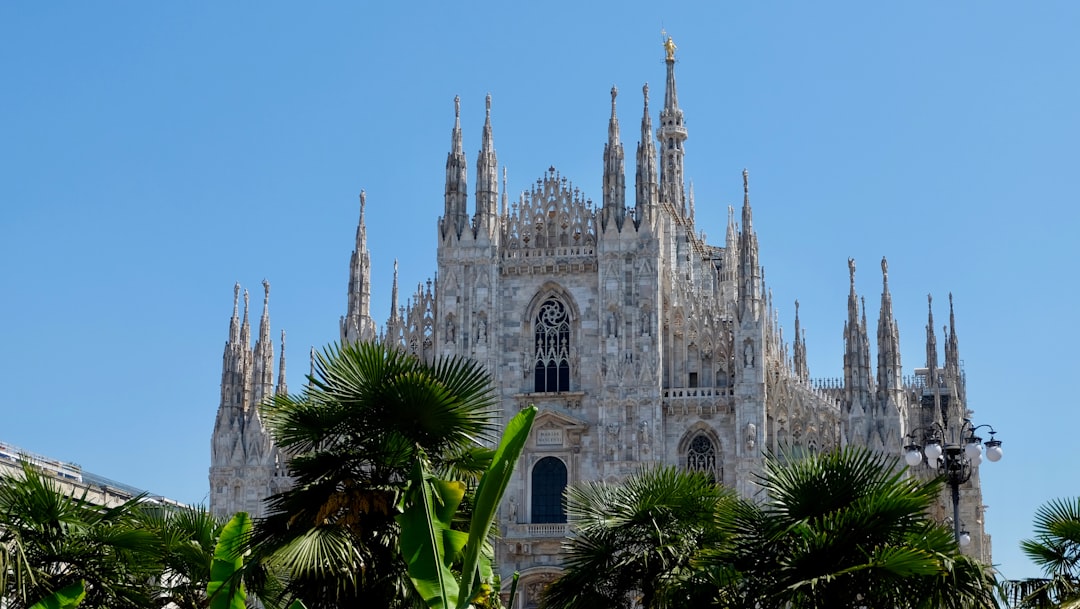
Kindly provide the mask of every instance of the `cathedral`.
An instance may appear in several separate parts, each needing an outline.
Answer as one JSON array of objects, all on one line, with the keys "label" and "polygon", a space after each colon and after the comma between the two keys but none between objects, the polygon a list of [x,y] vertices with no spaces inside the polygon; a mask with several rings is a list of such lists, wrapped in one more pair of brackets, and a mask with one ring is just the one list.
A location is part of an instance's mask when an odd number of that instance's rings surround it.
[{"label": "cathedral", "polygon": [[[611,112],[603,154],[603,193],[598,207],[552,166],[512,202],[503,171],[501,189],[493,134],[490,95],[478,154],[471,214],[458,99],[445,170],[444,208],[438,222],[437,274],[399,304],[396,263],[389,318],[381,327],[371,318],[370,255],[367,245],[363,195],[349,274],[347,309],[340,321],[340,341],[385,341],[426,360],[453,355],[476,359],[492,373],[505,419],[530,404],[539,407],[535,425],[502,504],[496,555],[504,583],[519,570],[523,607],[535,606],[539,591],[559,573],[561,543],[568,530],[562,497],[565,486],[582,481],[618,482],[645,464],[667,464],[705,472],[745,497],[755,497],[766,451],[807,454],[853,444],[900,456],[904,446],[925,439],[914,432],[931,428],[958,430],[969,416],[951,296],[941,364],[931,306],[926,331],[925,365],[903,375],[886,262],[883,258],[874,362],[865,300],[857,293],[855,260],[848,260],[850,279],[842,379],[815,380],[810,375],[796,301],[793,342],[786,343],[761,270],[747,171],[743,170],[743,202],[738,214],[731,207],[722,244],[709,244],[695,227],[694,192],[686,187],[684,156],[688,132],[677,94],[675,46],[667,39],[666,82],[655,129],[646,84],[630,196],[628,200],[624,146],[616,111],[617,88],[611,89]],[[263,498],[289,485],[285,463],[260,422],[257,405],[275,392],[286,392],[283,333],[276,387],[268,311],[269,285],[266,281],[258,336],[252,348],[248,295],[237,286],[222,367],[221,400],[212,436],[211,509],[220,516],[243,510],[260,516]],[[965,552],[990,562],[990,540],[985,530],[977,464],[961,491],[961,519],[972,540]],[[942,522],[953,518],[947,495],[933,516]]]}]

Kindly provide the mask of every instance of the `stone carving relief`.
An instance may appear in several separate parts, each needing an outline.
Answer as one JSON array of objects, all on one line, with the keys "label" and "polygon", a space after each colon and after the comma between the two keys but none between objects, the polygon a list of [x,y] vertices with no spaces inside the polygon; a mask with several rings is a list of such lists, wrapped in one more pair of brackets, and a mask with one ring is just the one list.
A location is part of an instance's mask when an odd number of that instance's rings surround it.
[{"label": "stone carving relief", "polygon": [[642,452],[646,454],[650,452],[651,436],[649,423],[647,420],[643,420],[639,423],[638,430],[638,440],[640,444]]},{"label": "stone carving relief", "polygon": [[755,363],[755,355],[753,343],[748,338],[743,345],[743,366],[749,368],[754,367]]},{"label": "stone carving relief", "polygon": [[609,454],[613,456],[617,452],[619,445],[619,434],[622,426],[617,422],[607,423],[605,428],[607,435],[607,449]]},{"label": "stone carving relief", "polygon": [[486,344],[488,339],[488,324],[486,314],[481,312],[476,315],[476,325],[475,340],[476,344],[481,345]]}]

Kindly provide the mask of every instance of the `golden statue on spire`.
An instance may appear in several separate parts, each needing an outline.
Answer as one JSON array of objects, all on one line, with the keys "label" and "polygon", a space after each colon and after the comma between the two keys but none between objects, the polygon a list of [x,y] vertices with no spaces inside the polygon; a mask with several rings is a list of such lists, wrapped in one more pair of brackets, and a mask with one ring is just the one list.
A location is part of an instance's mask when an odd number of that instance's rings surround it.
[{"label": "golden statue on spire", "polygon": [[663,45],[666,52],[666,60],[672,63],[675,59],[675,52],[677,48],[671,36],[667,34],[665,30],[662,30],[662,36],[664,39]]}]

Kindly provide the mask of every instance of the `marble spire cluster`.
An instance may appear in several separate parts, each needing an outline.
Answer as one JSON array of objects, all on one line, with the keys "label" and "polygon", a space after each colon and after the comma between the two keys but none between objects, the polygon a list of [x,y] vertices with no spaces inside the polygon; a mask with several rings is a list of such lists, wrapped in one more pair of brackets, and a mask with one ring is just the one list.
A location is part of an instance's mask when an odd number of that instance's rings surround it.
[{"label": "marble spire cluster", "polygon": [[[698,226],[720,205],[686,176],[687,117],[676,90],[676,45],[666,36],[663,102],[650,105],[649,85],[642,86],[642,112],[634,156],[632,202],[627,192],[627,158],[618,112],[627,103],[617,87],[598,89],[595,104],[609,119],[595,128],[599,206],[552,164],[511,191],[507,167],[497,165],[492,96],[486,96],[472,193],[461,121],[463,103],[456,97],[445,168],[443,205],[435,226],[437,272],[411,289],[394,259],[389,317],[379,326],[372,317],[372,253],[367,242],[366,192],[360,194],[360,212],[348,270],[347,301],[337,337],[343,343],[377,340],[429,362],[453,356],[474,360],[491,374],[501,421],[531,403],[540,408],[533,433],[507,491],[496,555],[505,581],[519,569],[527,606],[558,564],[566,525],[561,499],[564,486],[587,480],[618,481],[644,464],[667,464],[702,471],[746,497],[755,496],[768,452],[799,456],[853,444],[896,455],[920,428],[954,427],[969,414],[951,295],[948,324],[943,329],[944,362],[940,364],[932,308],[926,328],[926,364],[904,375],[890,280],[897,281],[883,258],[876,341],[870,335],[866,300],[857,290],[855,260],[848,260],[847,308],[842,331],[842,378],[811,378],[806,308],[795,302],[793,341],[785,340],[779,310],[766,279],[747,170],[741,171],[741,207],[736,172],[731,172],[731,199],[722,242],[712,244]],[[276,389],[269,324],[268,283],[258,335],[253,348],[246,295],[242,322],[237,287],[223,364],[221,400],[214,434],[211,502],[215,513],[260,509],[257,498],[287,483],[278,456],[259,419],[258,402],[285,389],[284,333]],[[963,516],[974,537],[968,552],[989,560],[989,537],[981,534],[981,497],[977,477],[963,492],[974,508]],[[372,199],[394,204],[391,195]]]},{"label": "marble spire cluster", "polygon": [[250,299],[247,291],[243,290],[243,319],[239,318],[240,283],[234,286],[233,311],[223,355],[220,402],[213,430],[210,473],[211,503],[216,515],[225,516],[241,510],[258,516],[263,513],[263,501],[269,488],[284,489],[288,484],[285,463],[264,426],[258,406],[275,393],[287,393],[285,378],[284,331],[282,337],[278,386],[274,389],[274,354],[271,340],[269,306],[270,283],[263,279],[264,296],[257,341],[252,348],[249,317]]}]

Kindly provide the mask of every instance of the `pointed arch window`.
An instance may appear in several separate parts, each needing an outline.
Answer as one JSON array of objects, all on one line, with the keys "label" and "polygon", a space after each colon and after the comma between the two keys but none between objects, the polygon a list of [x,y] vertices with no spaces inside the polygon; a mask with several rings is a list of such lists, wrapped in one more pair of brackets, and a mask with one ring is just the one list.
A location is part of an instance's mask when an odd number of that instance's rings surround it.
[{"label": "pointed arch window", "polygon": [[687,452],[686,469],[690,471],[700,471],[705,472],[716,478],[718,474],[716,448],[712,441],[706,435],[697,435],[691,442]]},{"label": "pointed arch window", "polygon": [[550,298],[542,304],[535,320],[534,327],[535,359],[534,364],[534,392],[541,393],[570,391],[570,378],[569,354],[570,350],[570,328],[569,317],[565,305],[557,299]]},{"label": "pointed arch window", "polygon": [[534,467],[532,473],[532,481],[531,514],[533,523],[566,523],[566,515],[562,501],[563,494],[567,484],[567,468],[561,459],[549,456],[539,460]]}]

